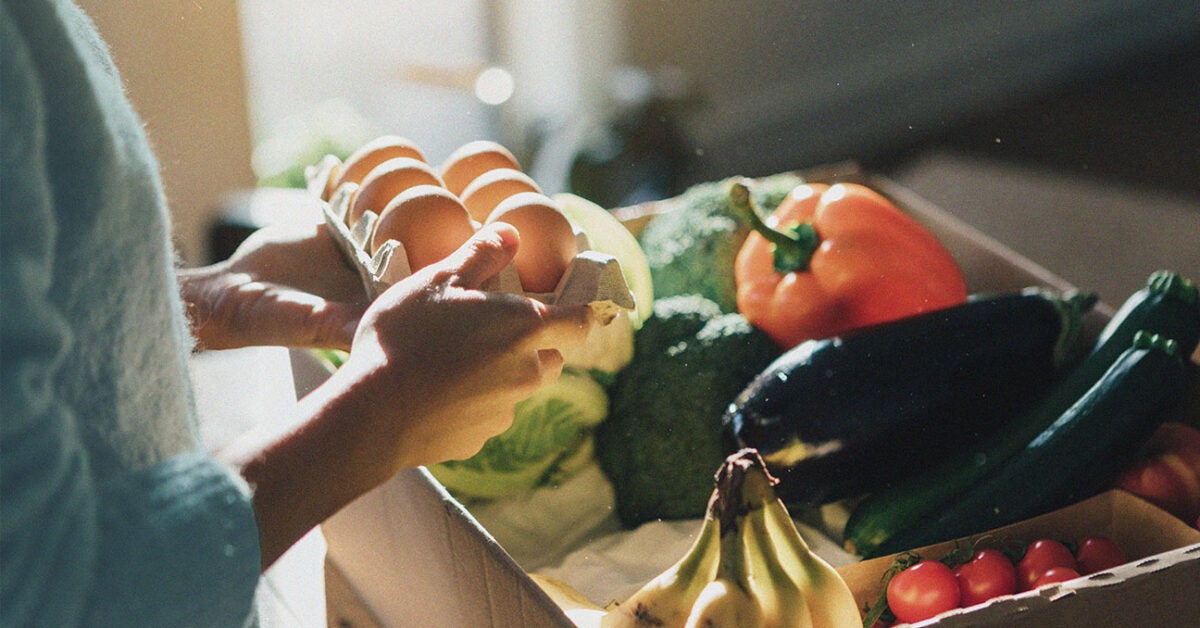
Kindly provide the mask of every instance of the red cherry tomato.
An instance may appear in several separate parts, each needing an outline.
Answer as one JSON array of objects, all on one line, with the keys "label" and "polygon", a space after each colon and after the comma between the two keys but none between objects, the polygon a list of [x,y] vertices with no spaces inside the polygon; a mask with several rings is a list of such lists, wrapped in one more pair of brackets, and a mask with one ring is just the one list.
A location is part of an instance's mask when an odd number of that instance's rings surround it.
[{"label": "red cherry tomato", "polygon": [[1122,548],[1112,539],[1105,536],[1098,535],[1086,537],[1080,541],[1076,554],[1077,570],[1081,575],[1087,575],[1108,569],[1129,562]]},{"label": "red cherry tomato", "polygon": [[896,574],[888,584],[886,596],[889,607],[899,622],[911,623],[927,619],[959,606],[960,595],[958,582],[954,573],[948,566],[938,561],[926,560],[918,563]]},{"label": "red cherry tomato", "polygon": [[1039,539],[1030,544],[1024,556],[1017,564],[1018,582],[1018,589],[1022,591],[1032,589],[1036,580],[1048,570],[1054,567],[1066,567],[1073,570],[1077,568],[1076,561],[1071,551],[1061,542],[1050,539]]},{"label": "red cherry tomato", "polygon": [[1066,567],[1052,567],[1046,571],[1034,581],[1032,588],[1037,588],[1045,585],[1062,582],[1080,577],[1080,573],[1074,569]]},{"label": "red cherry tomato", "polygon": [[961,594],[961,606],[966,607],[981,603],[998,596],[1011,594],[1016,591],[1017,575],[1015,565],[999,550],[986,549],[979,551],[967,562],[959,566],[956,572]]}]

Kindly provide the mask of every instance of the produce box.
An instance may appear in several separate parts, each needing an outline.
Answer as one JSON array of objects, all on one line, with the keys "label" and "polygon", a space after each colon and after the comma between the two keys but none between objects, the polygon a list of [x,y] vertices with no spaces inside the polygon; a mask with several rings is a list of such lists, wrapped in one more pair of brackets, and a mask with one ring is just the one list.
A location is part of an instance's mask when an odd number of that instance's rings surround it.
[{"label": "produce box", "polygon": [[[535,626],[572,626],[570,620],[481,522],[422,468],[402,472],[382,486],[352,503],[322,526],[328,545],[329,604],[332,622],[342,625]],[[997,601],[982,608],[957,612],[935,621],[940,625],[986,624],[1021,625],[1143,625],[1142,618],[1200,616],[1200,542],[1195,533],[1163,519],[1164,515],[1141,501],[1113,492],[1054,515],[1022,524],[1022,531],[1062,525],[1070,530],[1095,524],[1127,541],[1130,553],[1139,559],[1132,564],[1073,583]],[[1003,292],[1036,285],[1066,291],[1073,286],[890,180],[860,170],[855,164],[836,164],[799,174],[809,181],[855,181],[875,188],[914,216],[936,235],[960,264],[971,292]],[[856,593],[870,599],[884,566],[881,559],[840,568]],[[307,352],[293,352],[293,367],[298,394],[305,394],[330,374]],[[654,215],[672,210],[672,199],[613,211],[635,233]],[[1085,327],[1094,335],[1113,313],[1110,305],[1102,303],[1085,317]],[[589,517],[585,508],[575,516]],[[648,554],[662,548],[646,547]]]},{"label": "produce box", "polygon": [[[1124,491],[1113,490],[1101,494],[1064,509],[989,532],[993,538],[1029,543],[1040,538],[1079,539],[1089,535],[1106,535],[1115,541],[1125,550],[1130,562],[1119,567],[1032,591],[998,598],[973,607],[954,610],[916,625],[956,626],[977,625],[1022,626],[1026,625],[1149,626],[1175,625],[1184,617],[1200,617],[1200,532],[1164,511]],[[881,595],[883,575],[893,563],[895,555],[868,560],[838,569],[861,606],[873,603]],[[924,558],[939,558],[956,547],[953,541],[912,550]]]}]

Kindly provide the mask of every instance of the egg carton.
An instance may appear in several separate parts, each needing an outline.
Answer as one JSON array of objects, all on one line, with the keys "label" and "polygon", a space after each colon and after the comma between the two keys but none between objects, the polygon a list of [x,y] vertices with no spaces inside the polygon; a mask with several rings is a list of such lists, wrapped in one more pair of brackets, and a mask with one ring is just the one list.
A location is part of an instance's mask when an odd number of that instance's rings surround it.
[{"label": "egg carton", "polygon": [[[578,252],[568,265],[553,291],[548,293],[529,292],[523,289],[514,264],[510,263],[481,287],[485,291],[523,295],[551,305],[588,305],[593,311],[597,322],[607,326],[622,310],[632,310],[636,307],[633,295],[626,282],[618,260],[612,255],[593,250],[586,234],[573,224]],[[321,202],[324,217],[346,259],[357,272],[370,299],[374,299],[390,286],[412,274],[403,243],[393,239],[386,240],[373,253],[368,249],[380,216],[369,209],[351,226],[345,221],[359,184],[348,182],[339,186],[326,201]],[[306,171],[309,192],[320,200],[332,172],[342,162],[335,156],[329,155]]]}]

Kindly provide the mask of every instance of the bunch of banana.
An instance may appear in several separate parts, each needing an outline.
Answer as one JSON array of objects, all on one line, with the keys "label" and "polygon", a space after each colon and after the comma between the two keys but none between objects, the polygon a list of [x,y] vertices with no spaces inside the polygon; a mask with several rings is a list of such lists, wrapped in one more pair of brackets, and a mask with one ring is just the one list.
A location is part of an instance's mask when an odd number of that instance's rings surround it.
[{"label": "bunch of banana", "polygon": [[810,551],[772,487],[775,483],[755,449],[745,449],[728,457],[716,474],[716,483],[699,536],[686,555],[676,564],[644,585],[639,591],[604,614],[600,624],[606,628],[650,626],[704,627],[833,628],[861,626],[861,616],[848,586],[830,565]]}]

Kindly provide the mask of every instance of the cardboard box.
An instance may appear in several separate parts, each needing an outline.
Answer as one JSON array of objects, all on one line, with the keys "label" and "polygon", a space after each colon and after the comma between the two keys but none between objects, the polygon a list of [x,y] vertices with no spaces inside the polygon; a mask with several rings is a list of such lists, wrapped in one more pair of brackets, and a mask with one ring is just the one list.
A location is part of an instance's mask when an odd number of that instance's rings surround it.
[{"label": "cardboard box", "polygon": [[[951,611],[919,624],[923,626],[1046,626],[1051,625],[1128,626],[1135,615],[1137,626],[1173,625],[1184,617],[1200,617],[1200,532],[1168,513],[1124,491],[1114,489],[1064,509],[988,532],[995,538],[1029,543],[1040,538],[1077,540],[1089,535],[1106,535],[1119,543],[1131,561],[1120,567],[1021,594],[1000,597],[978,606]],[[883,590],[882,577],[897,555],[893,555],[865,561],[838,569],[862,607],[876,602]],[[912,550],[924,558],[938,559],[956,546],[953,541]]]},{"label": "cardboard box", "polygon": [[[383,486],[352,503],[322,526],[328,545],[330,606],[342,621],[357,613],[363,623],[373,621],[385,626],[415,625],[528,627],[572,625],[554,603],[467,510],[422,469],[402,472]],[[1140,539],[1129,549],[1143,559],[1129,566],[1072,586],[1064,586],[952,616],[945,625],[999,623],[1005,625],[1126,625],[1148,616],[1142,602],[1153,604],[1153,617],[1200,617],[1200,543],[1177,549],[1184,540],[1150,537]],[[883,193],[926,225],[957,258],[972,291],[1012,291],[1036,284],[1065,291],[1073,286],[891,181],[862,172],[853,164],[841,164],[803,173],[807,180],[862,182]],[[1123,500],[1111,496],[1085,507],[1088,514],[1121,531],[1132,516],[1136,521],[1143,506],[1127,511]],[[292,354],[297,392],[302,395],[329,375],[299,352]],[[653,214],[672,210],[672,200],[613,211],[635,231]],[[1111,306],[1101,304],[1085,318],[1086,326],[1094,335],[1112,314]]]}]

